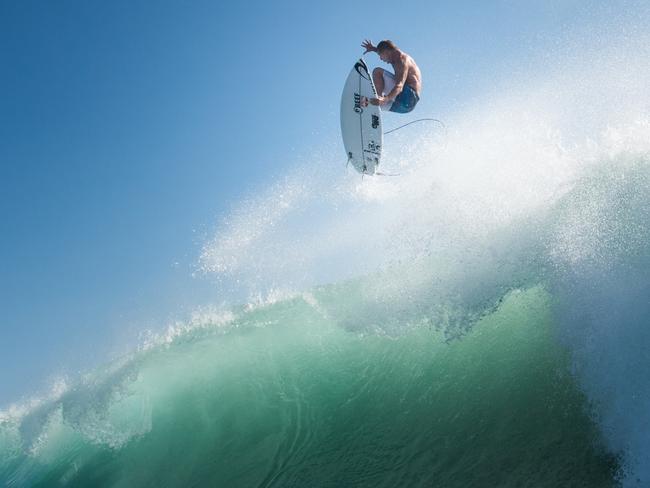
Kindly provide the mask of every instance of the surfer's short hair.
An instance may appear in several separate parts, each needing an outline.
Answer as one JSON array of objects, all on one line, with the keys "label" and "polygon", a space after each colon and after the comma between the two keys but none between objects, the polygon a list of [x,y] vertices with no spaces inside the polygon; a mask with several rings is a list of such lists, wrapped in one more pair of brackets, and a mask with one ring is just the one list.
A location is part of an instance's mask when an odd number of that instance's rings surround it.
[{"label": "surfer's short hair", "polygon": [[379,52],[387,50],[393,50],[397,49],[397,46],[390,40],[383,40],[377,44],[377,51]]}]

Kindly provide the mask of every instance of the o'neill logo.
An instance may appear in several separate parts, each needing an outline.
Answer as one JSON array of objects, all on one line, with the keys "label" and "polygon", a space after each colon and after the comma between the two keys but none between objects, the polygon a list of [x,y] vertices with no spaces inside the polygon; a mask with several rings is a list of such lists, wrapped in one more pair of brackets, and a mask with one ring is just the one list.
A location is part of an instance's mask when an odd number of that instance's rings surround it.
[{"label": "o'neill logo", "polygon": [[363,112],[363,108],[361,106],[361,98],[360,94],[356,93],[354,95],[354,111],[359,114]]},{"label": "o'neill logo", "polygon": [[369,76],[367,67],[365,63],[361,58],[355,65],[354,68],[360,76],[361,76],[366,79],[370,80],[370,76]]}]

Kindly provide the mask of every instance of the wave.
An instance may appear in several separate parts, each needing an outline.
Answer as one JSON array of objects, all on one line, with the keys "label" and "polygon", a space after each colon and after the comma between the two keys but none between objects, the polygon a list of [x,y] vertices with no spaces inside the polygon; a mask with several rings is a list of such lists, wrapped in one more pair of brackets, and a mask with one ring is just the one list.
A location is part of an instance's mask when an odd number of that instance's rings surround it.
[{"label": "wave", "polygon": [[427,314],[398,335],[347,330],[327,315],[355,302],[347,287],[338,285],[244,311],[218,326],[197,325],[174,337],[160,336],[157,342],[105,370],[101,369],[21,414],[5,415],[1,423],[2,477],[8,486],[90,485],[101,486],[138,485],[183,486],[188,484],[226,486],[430,486],[433,482],[452,487],[481,484],[555,486],[567,480],[592,486],[612,486],[617,461],[603,447],[596,428],[584,409],[584,398],[568,371],[567,353],[552,340],[550,297],[541,287],[508,294],[496,312],[482,319],[473,333],[448,345],[442,334],[429,328]]}]

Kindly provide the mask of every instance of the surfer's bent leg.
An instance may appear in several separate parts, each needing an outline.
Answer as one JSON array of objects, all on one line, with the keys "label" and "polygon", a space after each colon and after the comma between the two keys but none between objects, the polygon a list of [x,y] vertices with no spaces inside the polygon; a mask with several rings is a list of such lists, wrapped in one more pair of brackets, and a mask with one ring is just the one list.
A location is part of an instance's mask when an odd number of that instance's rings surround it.
[{"label": "surfer's bent leg", "polygon": [[[395,85],[395,79],[394,74],[381,68],[375,68],[373,71],[373,79],[377,92],[379,96],[384,96],[386,94],[391,92]],[[383,111],[384,110],[388,109],[389,105],[385,105],[380,107]]]},{"label": "surfer's bent leg", "polygon": [[374,84],[377,91],[378,95],[383,96],[384,84],[384,79],[383,74],[384,70],[381,68],[374,68],[372,75]]},{"label": "surfer's bent leg", "polygon": [[395,84],[395,79],[394,74],[381,68],[375,68],[373,71],[373,81],[375,85],[378,95],[383,96],[388,93],[394,88]]}]

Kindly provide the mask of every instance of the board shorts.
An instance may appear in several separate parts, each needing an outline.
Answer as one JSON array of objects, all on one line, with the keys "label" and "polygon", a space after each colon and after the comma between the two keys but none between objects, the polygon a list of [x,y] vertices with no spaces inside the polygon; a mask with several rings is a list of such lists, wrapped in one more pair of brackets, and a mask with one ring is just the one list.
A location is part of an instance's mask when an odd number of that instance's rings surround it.
[{"label": "board shorts", "polygon": [[[400,94],[396,96],[388,110],[392,112],[401,113],[408,113],[414,109],[419,100],[419,97],[415,90],[410,86],[405,84],[404,88]],[[396,83],[393,73],[383,70],[384,88],[384,93],[389,93],[394,87]]]}]

